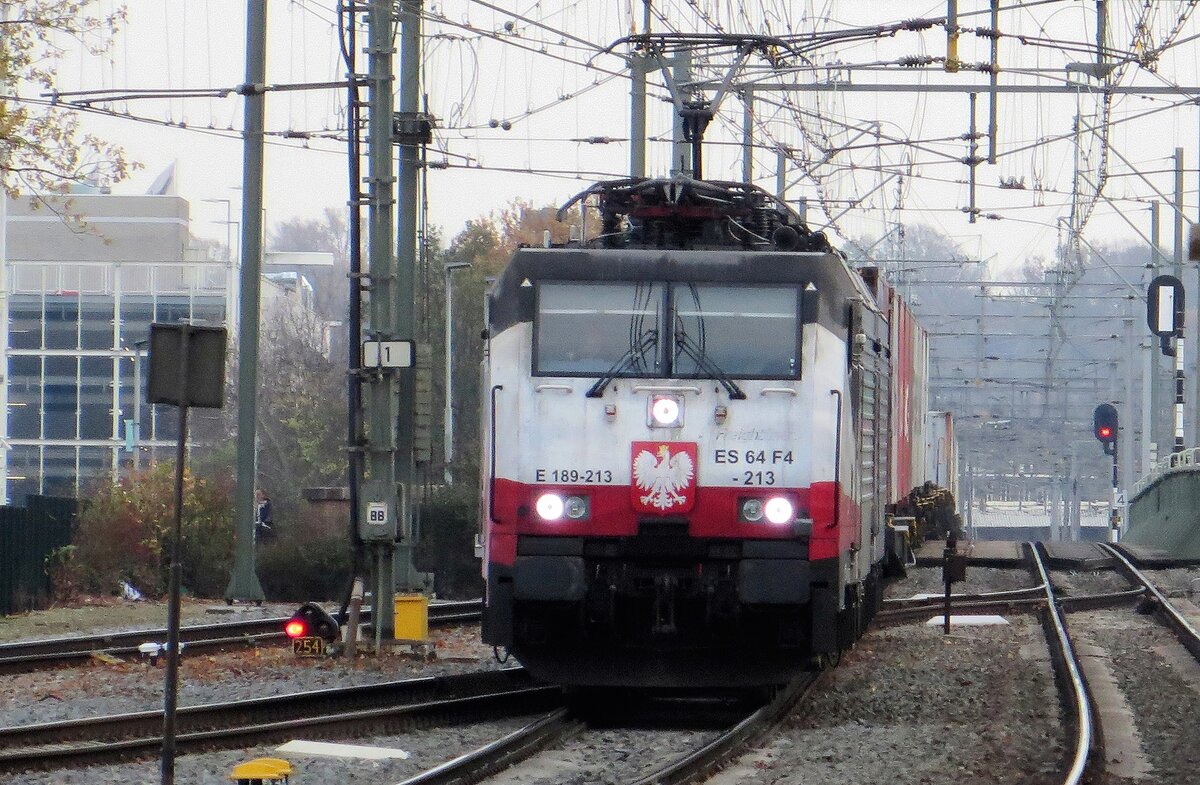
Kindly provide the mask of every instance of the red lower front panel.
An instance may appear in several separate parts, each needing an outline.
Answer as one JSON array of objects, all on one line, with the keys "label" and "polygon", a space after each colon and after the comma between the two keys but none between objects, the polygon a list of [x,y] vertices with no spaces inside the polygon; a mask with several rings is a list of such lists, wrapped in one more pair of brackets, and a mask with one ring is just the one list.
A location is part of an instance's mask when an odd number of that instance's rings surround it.
[{"label": "red lower front panel", "polygon": [[[640,522],[654,516],[634,510],[630,486],[598,485],[586,486],[538,485],[497,478],[492,488],[495,519],[491,522],[489,534],[489,562],[510,566],[515,559],[517,535],[608,537],[636,536]],[[813,524],[809,547],[810,559],[834,558],[851,545],[859,529],[859,508],[843,493],[838,504],[836,525],[834,500],[837,486],[834,482],[817,482],[806,488],[740,487],[698,487],[694,507],[685,515],[663,516],[673,518],[686,517],[689,523],[689,532],[693,537],[750,539],[787,539],[794,536],[791,525],[774,525],[764,521],[749,523],[738,520],[738,504],[741,499],[749,497],[767,498],[779,495],[789,496],[796,506],[798,517],[812,518]],[[589,496],[591,516],[585,521],[543,521],[534,511],[536,497],[546,492]]]}]

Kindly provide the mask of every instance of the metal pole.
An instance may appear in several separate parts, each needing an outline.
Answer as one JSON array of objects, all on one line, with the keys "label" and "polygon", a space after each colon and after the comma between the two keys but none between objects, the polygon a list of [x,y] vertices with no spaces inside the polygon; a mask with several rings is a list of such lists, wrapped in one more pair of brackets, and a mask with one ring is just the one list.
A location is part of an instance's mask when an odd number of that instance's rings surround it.
[{"label": "metal pole", "polygon": [[[361,377],[362,315],[362,207],[364,203],[361,178],[361,116],[360,95],[357,82],[357,11],[343,8],[347,42],[347,127],[349,217],[348,228],[349,253],[348,364],[347,385],[347,473],[349,497],[349,540],[354,550],[354,589],[359,591],[359,605],[364,588],[360,576],[362,568],[362,541],[360,533],[360,488],[362,477],[362,398]],[[352,640],[356,642],[357,622],[355,617],[348,626]],[[354,647],[348,647],[348,653],[353,660]]]},{"label": "metal pole", "polygon": [[[0,177],[0,292],[9,293],[7,246],[8,211],[8,196],[3,187],[3,179]],[[0,360],[6,370],[9,364],[8,351],[10,340],[9,329],[8,296],[2,296],[0,300]],[[9,473],[9,450],[0,450],[0,504],[8,504],[10,499],[8,491]],[[0,386],[0,411],[9,412],[9,392],[7,383]],[[7,413],[0,421],[0,436],[7,442],[9,429]],[[0,7],[0,20],[7,19],[9,11],[7,7]]]},{"label": "metal pole", "polygon": [[161,769],[161,785],[173,785],[175,779],[174,762],[176,751],[176,727],[180,634],[181,594],[181,575],[180,552],[184,472],[186,449],[188,410],[188,397],[189,327],[185,323],[180,331],[179,368],[177,393],[179,425],[175,470],[173,535],[170,548],[169,586],[163,734]]},{"label": "metal pole", "polygon": [[754,91],[748,88],[741,92],[744,106],[743,121],[743,180],[747,183],[752,183],[754,179],[753,168],[754,128]]},{"label": "metal pole", "polygon": [[234,567],[225,595],[227,601],[263,601],[264,594],[255,571],[256,412],[260,290],[262,255],[262,196],[263,186],[267,0],[247,0],[246,80],[243,86],[245,114],[240,288],[239,305],[237,474],[235,502],[235,540]]},{"label": "metal pole", "polygon": [[[392,170],[393,140],[394,41],[392,32],[395,19],[392,0],[372,0],[369,13],[368,56],[368,234],[370,291],[369,340],[388,340],[395,337],[394,318],[391,305],[396,289],[394,242],[395,177]],[[374,371],[364,380],[367,427],[365,470],[371,481],[363,486],[364,503],[383,503],[388,513],[399,517],[395,478],[396,390],[394,373]],[[393,602],[393,544],[390,538],[372,541],[373,605],[378,610],[374,623],[376,651],[380,650],[383,639],[391,639],[394,633]]]},{"label": "metal pole", "polygon": [[[1163,362],[1160,354],[1156,351],[1154,342],[1150,341],[1149,348],[1150,357],[1147,362],[1150,369],[1148,385],[1150,392],[1150,402],[1152,417],[1150,429],[1150,444],[1145,449],[1148,459],[1143,472],[1148,473],[1158,458],[1160,452],[1167,443],[1167,435],[1162,415],[1166,409],[1164,397],[1165,381],[1162,369]],[[1146,284],[1160,273],[1162,260],[1160,238],[1160,204],[1157,200],[1150,203],[1150,232],[1151,242],[1150,267]]]},{"label": "metal pole", "polygon": [[[415,281],[418,258],[418,222],[422,144],[406,143],[398,146],[396,278],[392,307],[396,335],[402,339],[415,339]],[[399,414],[396,419],[395,483],[400,495],[396,552],[397,587],[403,591],[417,591],[425,588],[415,569],[415,537],[411,491],[415,477],[415,368],[402,370],[397,376]],[[399,109],[401,115],[414,116],[421,111],[421,17],[423,0],[404,0],[399,5],[401,35]]]},{"label": "metal pole", "polygon": [[[1121,486],[1128,490],[1133,486],[1133,478],[1135,442],[1134,435],[1137,431],[1133,390],[1134,365],[1138,356],[1134,334],[1134,319],[1128,316],[1124,321],[1126,352],[1123,360],[1124,372],[1124,393],[1122,397],[1122,422],[1126,423],[1127,434],[1117,442],[1122,451],[1121,458],[1122,471]],[[1127,313],[1132,307],[1132,302],[1127,300]]]},{"label": "metal pole", "polygon": [[[1185,336],[1190,335],[1194,329],[1193,318],[1189,318],[1189,312],[1185,311],[1185,324],[1183,332],[1176,345],[1175,370],[1175,435],[1174,452],[1182,451],[1187,440],[1185,433],[1184,405],[1186,394],[1187,382],[1184,370],[1187,360]],[[1175,277],[1184,280],[1184,238],[1183,193],[1184,184],[1183,159],[1184,153],[1183,148],[1175,148],[1173,159],[1174,169],[1174,193],[1173,197],[1174,215],[1174,245],[1173,264]]]},{"label": "metal pole", "polygon": [[781,145],[777,150],[776,175],[776,195],[781,202],[786,202],[786,166],[788,158],[786,151]]},{"label": "metal pole", "polygon": [[631,76],[630,98],[631,102],[630,127],[630,177],[641,178],[646,176],[646,94],[649,57],[637,54],[630,55],[629,65]]},{"label": "metal pole", "polygon": [[446,301],[445,317],[445,402],[443,423],[444,427],[444,478],[447,485],[452,483],[452,466],[454,454],[454,432],[452,350],[453,323],[452,310],[453,306],[452,273],[456,270],[471,267],[469,262],[457,262],[444,265],[444,289]]},{"label": "metal pole", "polygon": [[133,413],[134,420],[133,429],[133,440],[134,444],[133,467],[135,471],[140,471],[140,439],[142,386],[141,365],[141,354],[138,345],[144,342],[139,341],[135,343],[133,348],[134,352],[133,358],[134,366],[134,390]]},{"label": "metal pole", "polygon": [[989,142],[987,162],[992,165],[996,164],[997,139],[998,135],[998,94],[996,90],[999,70],[998,61],[998,46],[999,36],[998,32],[999,0],[991,0],[990,19],[991,28],[994,34],[991,39],[991,71],[989,77],[989,111],[988,132]]},{"label": "metal pole", "polygon": [[1175,383],[1174,452],[1179,453],[1185,449],[1184,423],[1185,383],[1184,358],[1186,341],[1183,334],[1176,339],[1175,360]]},{"label": "metal pole", "polygon": [[[630,170],[632,177],[639,178],[646,176],[646,98],[647,76],[653,60],[651,55],[635,55],[630,57],[631,85],[631,101]],[[648,35],[651,29],[651,0],[644,0],[644,10],[643,31]]]},{"label": "metal pole", "polygon": [[[1175,234],[1174,275],[1181,281],[1187,281],[1184,277],[1184,245],[1187,241],[1183,225],[1183,148],[1175,148],[1175,192],[1174,196],[1175,214]],[[1188,352],[1189,347],[1181,340],[1176,347],[1176,351],[1179,355],[1175,362],[1176,378],[1180,377],[1181,369],[1195,361]],[[1184,335],[1195,335],[1196,321],[1193,315],[1194,308],[1184,314]],[[1183,425],[1184,432],[1183,443],[1196,443],[1195,424],[1185,419]],[[1184,386],[1182,396],[1186,399],[1195,400],[1195,378],[1189,379],[1183,378]],[[1176,451],[1182,449],[1176,438]]]},{"label": "metal pole", "polygon": [[1051,523],[1050,540],[1053,542],[1058,542],[1062,540],[1061,523],[1061,509],[1060,498],[1061,494],[1058,482],[1056,480],[1052,480],[1047,491],[1049,496],[1050,504],[1050,519]]},{"label": "metal pole", "polygon": [[945,67],[946,72],[955,72],[959,71],[958,46],[959,33],[957,19],[957,0],[948,0],[946,20],[947,48]]},{"label": "metal pole", "polygon": [[968,215],[970,224],[976,223],[976,170],[978,161],[977,156],[977,147],[976,103],[977,95],[973,91],[969,96],[970,118],[970,136],[968,165],[969,169],[969,181],[968,186],[969,198]]},{"label": "metal pole", "polygon": [[[670,170],[672,176],[681,174],[689,177],[693,174],[691,166],[691,144],[684,139],[682,116],[677,111],[673,120],[672,143],[672,160]],[[672,77],[685,102],[689,99],[692,93],[691,89],[685,90],[684,86],[691,81],[691,52],[687,50],[681,50],[672,59]]]}]

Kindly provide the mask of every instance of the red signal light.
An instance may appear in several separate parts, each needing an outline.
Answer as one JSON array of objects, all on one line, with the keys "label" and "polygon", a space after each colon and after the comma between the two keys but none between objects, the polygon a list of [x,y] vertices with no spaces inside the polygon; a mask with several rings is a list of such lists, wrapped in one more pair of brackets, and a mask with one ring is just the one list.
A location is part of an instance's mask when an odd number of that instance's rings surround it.
[{"label": "red signal light", "polygon": [[1106,426],[1102,426],[1098,431],[1098,436],[1102,439],[1109,439],[1112,435],[1112,429]]},{"label": "red signal light", "polygon": [[296,618],[292,618],[285,626],[284,630],[286,635],[290,638],[297,638],[309,636],[308,625],[304,620]]}]

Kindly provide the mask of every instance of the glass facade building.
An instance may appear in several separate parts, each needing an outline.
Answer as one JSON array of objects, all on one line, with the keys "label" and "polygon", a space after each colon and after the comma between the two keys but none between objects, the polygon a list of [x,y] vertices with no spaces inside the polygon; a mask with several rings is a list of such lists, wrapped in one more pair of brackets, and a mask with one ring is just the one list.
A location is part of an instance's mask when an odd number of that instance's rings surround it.
[{"label": "glass facade building", "polygon": [[80,210],[95,231],[78,241],[61,231],[62,217],[22,212],[20,200],[8,202],[6,257],[0,256],[0,342],[6,374],[1,398],[7,412],[0,435],[3,440],[0,481],[6,503],[20,504],[28,494],[86,495],[89,482],[117,476],[124,468],[144,464],[155,452],[169,453],[178,432],[176,409],[145,404],[146,341],[152,321],[224,324],[230,314],[231,268],[228,262],[188,258],[186,203],[174,196],[87,196]]}]

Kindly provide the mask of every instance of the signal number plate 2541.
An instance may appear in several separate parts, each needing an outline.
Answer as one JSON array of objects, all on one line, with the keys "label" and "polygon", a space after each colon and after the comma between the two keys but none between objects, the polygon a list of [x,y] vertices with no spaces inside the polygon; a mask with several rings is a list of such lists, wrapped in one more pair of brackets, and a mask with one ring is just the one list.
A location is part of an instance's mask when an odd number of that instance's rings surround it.
[{"label": "signal number plate 2541", "polygon": [[320,657],[328,654],[327,644],[324,638],[316,636],[293,638],[292,643],[293,653],[298,656],[309,657]]}]

